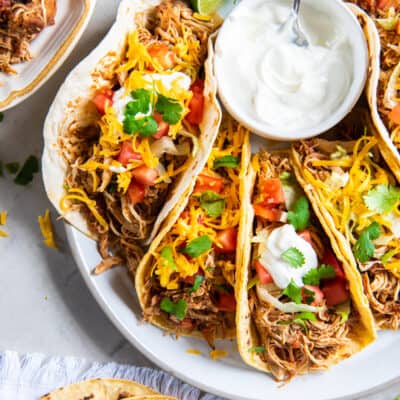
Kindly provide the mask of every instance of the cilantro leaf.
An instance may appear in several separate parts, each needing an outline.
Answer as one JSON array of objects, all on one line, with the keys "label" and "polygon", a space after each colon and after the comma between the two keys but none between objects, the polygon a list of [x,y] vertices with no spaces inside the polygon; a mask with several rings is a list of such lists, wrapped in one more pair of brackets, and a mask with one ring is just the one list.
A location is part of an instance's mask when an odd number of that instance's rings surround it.
[{"label": "cilantro leaf", "polygon": [[221,167],[230,168],[234,168],[238,166],[239,164],[239,157],[230,155],[229,155],[218,158],[217,157],[214,161],[213,168],[217,169]]},{"label": "cilantro leaf", "polygon": [[25,186],[26,185],[30,183],[33,179],[35,173],[39,172],[39,162],[36,156],[30,155],[15,178],[14,181],[16,184]]},{"label": "cilantro leaf", "polygon": [[253,353],[258,354],[266,352],[266,348],[263,346],[253,346],[248,349],[249,354],[250,353]]},{"label": "cilantro leaf", "polygon": [[225,200],[219,195],[213,191],[207,190],[201,194],[200,199],[200,204],[202,209],[211,217],[215,218],[221,215],[225,208]]},{"label": "cilantro leaf", "polygon": [[187,307],[187,303],[184,299],[179,299],[175,304],[170,298],[166,297],[165,296],[160,303],[160,309],[170,314],[175,316],[178,320],[182,320],[185,318]]},{"label": "cilantro leaf", "polygon": [[0,112],[0,121],[1,123],[4,119],[4,113]]},{"label": "cilantro leaf", "polygon": [[309,208],[309,204],[307,199],[305,196],[301,196],[294,204],[292,210],[288,212],[288,219],[289,223],[293,225],[296,231],[305,229],[309,223],[310,213]]},{"label": "cilantro leaf", "polygon": [[158,125],[153,116],[149,116],[138,119],[129,116],[125,116],[123,123],[123,128],[126,133],[131,134],[138,133],[142,136],[147,137],[152,135],[156,133],[158,129]]},{"label": "cilantro leaf", "polygon": [[134,117],[139,113],[145,114],[149,113],[150,109],[151,103],[152,92],[148,90],[144,89],[138,89],[131,92],[131,96],[133,99],[133,101],[128,102],[125,108],[124,113],[126,115],[128,114],[129,116]]},{"label": "cilantro leaf", "polygon": [[288,263],[291,267],[295,268],[299,268],[303,266],[305,262],[305,258],[302,252],[296,248],[295,247],[291,247],[285,251],[281,254],[281,259]]},{"label": "cilantro leaf", "polygon": [[163,265],[175,270],[177,269],[177,266],[174,259],[172,250],[171,246],[166,246],[161,249],[160,253],[162,260]]},{"label": "cilantro leaf", "polygon": [[359,262],[366,262],[374,256],[375,247],[372,241],[378,238],[381,232],[379,224],[377,222],[373,222],[366,228],[362,231],[358,239],[353,248],[354,253],[356,258]]},{"label": "cilantro leaf", "polygon": [[283,171],[280,176],[279,178],[283,186],[292,186],[295,182],[293,175],[289,172],[287,171]]},{"label": "cilantro leaf", "polygon": [[291,323],[299,325],[303,328],[306,334],[308,333],[308,328],[305,322],[305,320],[297,318],[296,318],[292,320]]},{"label": "cilantro leaf", "polygon": [[389,185],[385,185],[381,184],[372,189],[365,195],[363,197],[365,204],[369,210],[374,211],[381,213],[387,213],[391,211],[396,205],[400,200],[400,189],[396,187]]},{"label": "cilantro leaf", "polygon": [[340,304],[335,307],[335,311],[341,316],[341,320],[340,323],[343,324],[348,321],[349,316],[351,311],[350,300],[348,300],[345,302]]},{"label": "cilantro leaf", "polygon": [[163,115],[163,120],[170,124],[174,124],[178,123],[182,116],[183,108],[177,100],[169,98],[160,94],[159,93],[158,98],[156,105],[156,111]]},{"label": "cilantro leaf", "polygon": [[200,275],[196,275],[193,286],[192,287],[189,291],[189,293],[192,293],[197,291],[200,287],[202,282],[203,282],[204,278],[204,276]]},{"label": "cilantro leaf", "polygon": [[18,171],[20,167],[20,164],[17,162],[13,162],[5,164],[5,169],[11,174],[16,174]]},{"label": "cilantro leaf", "polygon": [[310,312],[300,312],[296,317],[296,319],[305,320],[316,321],[316,317],[314,313]]},{"label": "cilantro leaf", "polygon": [[198,257],[212,248],[212,241],[209,236],[205,235],[204,235],[190,241],[184,248],[179,251],[188,255],[192,258],[194,258]]},{"label": "cilantro leaf", "polygon": [[283,291],[282,293],[288,297],[297,304],[300,304],[302,299],[302,292],[301,288],[297,286],[293,279],[292,279],[289,284]]},{"label": "cilantro leaf", "polygon": [[0,177],[4,176],[3,175],[3,163],[0,159]]},{"label": "cilantro leaf", "polygon": [[336,273],[332,265],[321,264],[319,268],[314,268],[310,270],[304,275],[302,280],[304,284],[309,285],[319,286],[320,282],[320,280],[325,279],[330,279],[335,277]]}]

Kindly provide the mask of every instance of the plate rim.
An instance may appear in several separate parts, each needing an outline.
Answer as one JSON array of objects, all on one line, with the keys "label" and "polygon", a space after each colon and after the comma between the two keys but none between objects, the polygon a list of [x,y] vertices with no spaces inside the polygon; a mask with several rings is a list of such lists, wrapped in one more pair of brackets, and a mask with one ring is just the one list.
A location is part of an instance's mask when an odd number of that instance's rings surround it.
[{"label": "plate rim", "polygon": [[[177,370],[171,365],[161,359],[138,340],[133,333],[127,330],[116,313],[112,309],[98,289],[92,282],[93,276],[89,272],[84,264],[83,259],[81,258],[75,234],[83,234],[64,220],[64,227],[66,234],[68,244],[75,263],[88,289],[102,310],[108,318],[128,342],[132,345],[147,358],[161,369],[183,381],[207,393],[224,398],[242,400],[242,398],[208,385],[191,377],[187,374],[182,373]],[[353,393],[350,393],[340,397],[330,397],[326,400],[345,400],[360,399],[366,396],[371,395],[378,394],[382,391],[389,388],[393,385],[400,382],[400,372],[397,377],[388,379],[388,380],[375,385],[365,390]],[[254,369],[254,372],[260,372]]]},{"label": "plate rim", "polygon": [[85,6],[82,14],[77,22],[67,37],[63,41],[49,61],[32,80],[28,83],[23,88],[11,91],[4,100],[0,101],[0,111],[4,111],[20,103],[37,90],[55,73],[58,68],[69,55],[77,43],[84,31],[92,16],[97,0],[81,0]]}]

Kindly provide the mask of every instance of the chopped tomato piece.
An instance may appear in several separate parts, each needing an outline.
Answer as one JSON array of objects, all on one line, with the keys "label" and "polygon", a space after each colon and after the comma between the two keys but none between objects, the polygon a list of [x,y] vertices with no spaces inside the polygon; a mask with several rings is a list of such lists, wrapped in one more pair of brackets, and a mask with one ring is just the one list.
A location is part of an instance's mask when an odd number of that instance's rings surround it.
[{"label": "chopped tomato piece", "polygon": [[234,294],[221,292],[220,291],[219,295],[217,307],[222,311],[230,312],[234,312],[236,309],[236,302]]},{"label": "chopped tomato piece", "polygon": [[169,129],[169,124],[165,121],[163,119],[162,115],[155,111],[153,115],[153,116],[156,121],[158,125],[158,129],[156,133],[152,136],[156,139],[159,139],[163,137],[164,136],[168,135]]},{"label": "chopped tomato piece", "polygon": [[267,204],[281,204],[285,202],[285,198],[282,186],[280,179],[274,178],[275,179],[270,178],[272,179],[265,179],[264,184],[264,193],[265,199],[264,203]]},{"label": "chopped tomato piece", "polygon": [[113,104],[113,91],[110,89],[105,89],[97,93],[93,99],[93,103],[94,103],[98,111],[101,115],[105,115],[105,109]]},{"label": "chopped tomato piece", "polygon": [[216,243],[214,244],[214,248],[217,254],[223,254],[235,252],[237,245],[237,233],[238,235],[237,229],[232,227],[233,228],[228,228],[218,232],[216,239]]},{"label": "chopped tomato piece", "polygon": [[181,322],[180,320],[179,326],[180,328],[188,330],[193,330],[194,328],[194,323],[192,319],[188,318],[184,318]]},{"label": "chopped tomato piece", "polygon": [[383,10],[389,7],[393,4],[393,0],[378,0],[377,3],[377,8],[381,10]]},{"label": "chopped tomato piece", "polygon": [[254,265],[259,279],[261,284],[266,284],[273,283],[273,279],[269,272],[267,270],[260,261],[256,260]]},{"label": "chopped tomato piece", "polygon": [[[304,285],[302,289],[302,295],[304,304],[305,303],[307,303],[308,297],[313,297],[314,299],[310,304],[310,305],[315,306],[317,306],[321,304],[323,300],[324,296],[324,294],[319,287],[310,285]],[[312,293],[307,293],[307,291],[312,292],[314,293],[310,294]]]},{"label": "chopped tomato piece", "polygon": [[336,274],[335,278],[344,279],[345,279],[345,277],[342,266],[339,262],[336,257],[331,250],[327,249],[326,249],[323,256],[322,261],[323,264],[330,265],[334,268]]},{"label": "chopped tomato piece", "polygon": [[399,125],[400,125],[400,104],[398,104],[392,109],[388,115],[389,119],[393,122]]},{"label": "chopped tomato piece", "polygon": [[400,18],[397,22],[396,27],[396,32],[399,36],[400,34]]},{"label": "chopped tomato piece", "polygon": [[346,286],[346,282],[341,279],[337,279],[325,282],[322,288],[322,292],[323,292],[327,302],[327,306],[334,306],[343,303],[349,299],[349,292]]},{"label": "chopped tomato piece", "polygon": [[217,175],[201,174],[197,177],[196,185],[195,188],[194,193],[201,193],[209,190],[213,191],[217,193],[221,193],[223,190],[224,186],[223,179]]},{"label": "chopped tomato piece", "polygon": [[281,210],[275,208],[271,208],[263,205],[264,204],[253,204],[253,208],[256,216],[258,216],[268,221],[274,222],[280,221],[281,215]]},{"label": "chopped tomato piece", "polygon": [[188,218],[190,214],[189,211],[186,210],[182,212],[180,216],[181,219],[186,219]]},{"label": "chopped tomato piece", "polygon": [[310,244],[313,245],[312,239],[311,238],[311,234],[309,230],[305,229],[306,230],[298,231],[297,233],[302,239],[306,241]]},{"label": "chopped tomato piece", "polygon": [[204,81],[200,80],[196,80],[191,86],[191,90],[193,94],[192,98],[189,104],[189,108],[190,112],[185,117],[188,122],[193,125],[199,125],[203,119],[204,103],[204,93],[203,95],[204,88]]},{"label": "chopped tomato piece", "polygon": [[132,180],[129,187],[128,188],[127,193],[129,197],[132,204],[134,205],[139,203],[144,199],[146,191],[144,185],[134,180]]},{"label": "chopped tomato piece", "polygon": [[170,69],[174,67],[176,63],[175,54],[172,50],[170,50],[169,46],[164,43],[154,43],[149,46],[147,50],[150,56],[158,62],[163,69]]},{"label": "chopped tomato piece", "polygon": [[193,285],[195,281],[195,277],[198,275],[204,276],[204,272],[202,268],[199,268],[197,272],[193,275],[185,277],[183,280],[186,283]]},{"label": "chopped tomato piece", "polygon": [[132,146],[132,141],[128,140],[123,142],[120,153],[118,157],[118,160],[121,164],[126,165],[130,162],[133,161],[140,161],[142,158],[141,154],[137,152],[134,152]]},{"label": "chopped tomato piece", "polygon": [[132,177],[138,182],[144,185],[148,186],[152,186],[155,184],[155,180],[159,177],[158,172],[156,169],[147,167],[146,165],[142,165],[132,170]]}]

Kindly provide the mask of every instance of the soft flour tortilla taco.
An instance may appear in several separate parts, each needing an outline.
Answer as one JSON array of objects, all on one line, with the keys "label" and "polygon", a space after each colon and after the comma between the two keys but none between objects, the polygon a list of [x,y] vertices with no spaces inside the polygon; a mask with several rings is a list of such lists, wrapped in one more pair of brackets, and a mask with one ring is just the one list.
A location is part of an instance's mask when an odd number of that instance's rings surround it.
[{"label": "soft flour tortilla taco", "polygon": [[142,246],[152,240],[163,221],[203,167],[218,130],[221,112],[216,100],[215,83],[212,74],[212,45],[210,37],[219,24],[212,19],[198,19],[186,2],[178,0],[123,0],[120,6],[116,23],[101,44],[73,70],[59,91],[47,116],[44,130],[45,146],[43,157],[43,176],[48,196],[63,217],[84,233],[98,240],[103,262],[96,268],[98,272],[125,261],[132,272],[142,256]]},{"label": "soft flour tortilla taco", "polygon": [[362,300],[362,283],[354,280],[342,266],[345,257],[333,255],[337,246],[324,232],[295,178],[288,152],[268,153],[262,150],[253,159],[249,171],[244,192],[242,221],[243,231],[243,258],[236,285],[238,307],[237,318],[237,328],[239,351],[245,362],[254,367],[272,373],[278,381],[288,380],[297,375],[325,369],[360,350],[375,338],[373,320],[367,305]]},{"label": "soft flour tortilla taco", "polygon": [[[70,400],[81,399],[104,400],[118,400],[132,398],[146,398],[153,399],[163,398],[158,392],[134,381],[113,379],[94,379],[92,380],[85,381],[60,388],[49,394],[42,396],[40,400]],[[172,398],[166,397],[164,399],[170,399]]]},{"label": "soft flour tortilla taco", "polygon": [[364,136],[355,141],[345,142],[330,142],[318,139],[303,142],[292,147],[296,173],[314,208],[329,234],[334,236],[337,243],[336,255],[345,258],[344,267],[350,271],[354,281],[362,280],[364,292],[374,315],[377,326],[382,329],[398,329],[400,321],[400,302],[399,298],[400,284],[400,187],[379,153],[378,140],[372,136]]},{"label": "soft flour tortilla taco", "polygon": [[136,288],[143,311],[144,319],[169,331],[178,335],[191,335],[204,337],[212,347],[215,338],[226,338],[235,336],[235,315],[236,305],[234,291],[235,271],[243,249],[239,223],[242,212],[241,199],[243,195],[243,172],[248,164],[250,156],[249,135],[245,129],[234,122],[229,116],[222,123],[218,136],[206,165],[195,181],[196,185],[188,200],[175,208],[174,213],[177,217],[170,218],[152,244],[148,252],[139,266],[136,276]]},{"label": "soft flour tortilla taco", "polygon": [[400,181],[400,57],[400,4],[393,0],[378,1],[372,0],[364,1],[354,1],[366,10],[371,18],[363,16],[363,27],[368,40],[370,59],[370,68],[367,85],[367,95],[373,121],[376,127],[376,136],[379,142],[380,150],[386,162],[392,170],[398,181]]}]

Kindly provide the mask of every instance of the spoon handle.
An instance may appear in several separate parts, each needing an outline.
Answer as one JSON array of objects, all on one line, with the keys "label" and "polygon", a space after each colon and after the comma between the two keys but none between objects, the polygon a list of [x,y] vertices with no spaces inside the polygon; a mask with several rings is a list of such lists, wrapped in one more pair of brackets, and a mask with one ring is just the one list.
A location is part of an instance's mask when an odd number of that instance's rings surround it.
[{"label": "spoon handle", "polygon": [[294,0],[293,5],[293,11],[297,17],[297,14],[298,16],[300,5],[300,1],[302,0]]}]

